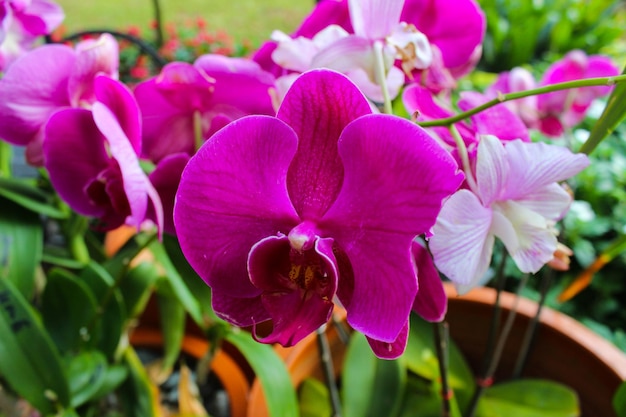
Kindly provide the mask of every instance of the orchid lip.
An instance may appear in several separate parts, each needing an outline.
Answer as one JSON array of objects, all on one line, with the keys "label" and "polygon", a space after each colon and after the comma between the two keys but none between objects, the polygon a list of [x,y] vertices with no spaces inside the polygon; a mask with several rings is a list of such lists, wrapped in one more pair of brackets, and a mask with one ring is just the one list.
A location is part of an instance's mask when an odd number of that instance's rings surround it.
[{"label": "orchid lip", "polygon": [[309,221],[303,221],[295,227],[289,232],[288,237],[291,248],[300,253],[312,249],[315,243],[316,238],[319,234],[313,222]]}]

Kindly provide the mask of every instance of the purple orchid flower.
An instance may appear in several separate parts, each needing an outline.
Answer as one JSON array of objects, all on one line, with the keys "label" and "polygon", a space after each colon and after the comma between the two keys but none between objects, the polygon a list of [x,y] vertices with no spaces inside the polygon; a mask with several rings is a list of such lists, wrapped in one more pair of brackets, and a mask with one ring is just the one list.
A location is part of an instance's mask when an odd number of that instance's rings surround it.
[{"label": "purple orchid flower", "polygon": [[135,95],[142,111],[144,128],[144,146],[143,153],[151,160],[157,162],[169,155],[181,152],[193,155],[201,143],[231,121],[246,115],[255,114],[274,115],[275,111],[272,100],[272,92],[274,88],[274,77],[260,68],[255,62],[240,58],[232,58],[219,55],[205,55],[198,58],[193,65],[181,62],[170,63],[164,67],[160,75],[137,85]]},{"label": "purple orchid flower", "polygon": [[[596,86],[552,92],[538,96],[537,101],[537,107],[540,118],[539,129],[548,136],[557,137],[562,135],[565,129],[569,129],[582,121],[589,107],[594,100],[609,93],[612,87],[608,86]],[[572,50],[560,60],[551,65],[545,72],[539,86],[542,86],[587,78],[617,76],[620,71],[607,56],[595,55],[587,56],[582,50]]]},{"label": "purple orchid flower", "polygon": [[[511,70],[500,73],[494,83],[486,89],[485,94],[488,98],[495,98],[503,94],[525,91],[537,88],[537,83],[531,73],[523,67],[516,67]],[[537,96],[534,95],[503,103],[507,108],[520,117],[520,118],[528,128],[538,128],[539,124],[539,115],[537,107]]]},{"label": "purple orchid flower", "polygon": [[[338,71],[354,70],[354,64],[347,69],[338,57],[347,51],[351,53],[351,60],[358,63],[361,68],[367,67],[367,55],[362,52],[365,41],[339,39],[339,46],[320,56],[315,56],[329,39],[325,34],[319,42],[315,38],[331,26],[337,26],[347,34],[356,34],[359,38],[372,39],[389,36],[392,44],[399,46],[402,51],[397,62],[398,67],[413,73],[409,78],[422,81],[434,92],[452,89],[456,85],[455,79],[467,73],[477,63],[482,51],[481,45],[486,25],[484,15],[475,0],[457,0],[453,1],[431,0],[384,1],[380,0],[352,2],[348,0],[321,0],[291,37],[300,45],[308,43],[302,39],[314,39],[300,54],[308,55],[309,68],[339,64]],[[286,75],[295,69],[279,59],[279,64],[273,55],[280,43],[285,40],[284,36],[263,45],[253,58],[278,77]],[[389,74],[392,85],[397,84],[400,79],[396,70]],[[412,31],[424,36],[430,46],[424,44],[424,40],[410,35]],[[404,29],[392,29],[399,22],[405,22]],[[396,3],[401,12],[398,18]],[[362,76],[356,80],[365,82]],[[412,47],[420,47],[413,52]]]},{"label": "purple orchid flower", "polygon": [[163,211],[158,194],[139,165],[138,155],[141,148],[141,127],[139,109],[130,90],[120,82],[102,75],[96,78],[93,85],[96,99],[91,110],[70,108],[59,111],[52,115],[46,126],[43,147],[45,163],[52,184],[64,201],[79,214],[99,218],[102,229],[109,230],[124,224],[140,227],[147,218],[149,207],[154,216],[153,220],[161,231],[163,223]]},{"label": "purple orchid flower", "polygon": [[60,25],[64,18],[64,12],[55,2],[48,0],[0,0],[0,72],[5,71],[11,63],[30,48],[38,37],[49,34]]},{"label": "purple orchid flower", "polygon": [[494,136],[483,136],[479,144],[475,166],[475,187],[471,189],[461,189],[446,201],[435,226],[429,246],[438,269],[457,285],[460,293],[465,292],[478,284],[488,269],[491,259],[495,237],[501,240],[521,272],[534,273],[552,259],[557,246],[555,223],[564,216],[572,200],[570,194],[557,183],[575,175],[588,165],[588,158],[582,154],[572,154],[568,149],[543,143],[527,143],[517,140],[504,143]]},{"label": "purple orchid flower", "polygon": [[75,49],[64,45],[45,45],[28,52],[11,65],[0,81],[0,138],[10,143],[21,146],[27,146],[26,153],[28,162],[33,165],[43,166],[43,155],[41,149],[44,127],[51,115],[61,109],[72,107],[88,107],[95,100],[93,83],[96,74],[106,74],[116,79],[118,68],[118,46],[114,38],[108,34],[104,34],[96,40],[89,40],[78,43]]},{"label": "purple orchid flower", "polygon": [[[300,76],[286,95],[276,117],[248,116],[231,123],[206,142],[191,159],[182,175],[174,211],[175,226],[182,250],[190,263],[213,290],[213,308],[219,316],[236,325],[249,327],[272,319],[273,330],[266,336],[254,335],[261,342],[293,345],[327,321],[337,300],[346,308],[348,323],[367,336],[375,353],[382,357],[397,357],[404,349],[408,332],[408,316],[419,292],[416,262],[411,255],[412,242],[417,235],[429,233],[444,199],[458,188],[463,178],[452,158],[420,128],[404,119],[388,115],[372,114],[367,100],[354,84],[341,74],[328,70],[314,70]],[[426,289],[436,294],[436,286],[425,284]],[[441,311],[440,302],[435,302],[435,311]]]}]

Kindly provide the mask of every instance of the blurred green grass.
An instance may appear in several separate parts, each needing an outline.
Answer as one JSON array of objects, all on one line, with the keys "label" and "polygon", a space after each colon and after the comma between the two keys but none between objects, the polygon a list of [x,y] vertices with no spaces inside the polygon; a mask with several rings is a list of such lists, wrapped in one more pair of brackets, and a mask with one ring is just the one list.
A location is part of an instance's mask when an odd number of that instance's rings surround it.
[{"label": "blurred green grass", "polygon": [[[298,26],[302,19],[313,7],[315,0],[185,0],[160,0],[163,23],[183,24],[201,18],[207,22],[209,31],[225,30],[236,42],[249,41],[253,46],[257,46],[268,37],[275,28],[289,33]],[[154,18],[153,0],[56,0],[64,8],[66,15],[64,23],[67,33],[88,29],[98,29],[123,30],[131,26],[136,26],[143,30],[149,29]]]}]

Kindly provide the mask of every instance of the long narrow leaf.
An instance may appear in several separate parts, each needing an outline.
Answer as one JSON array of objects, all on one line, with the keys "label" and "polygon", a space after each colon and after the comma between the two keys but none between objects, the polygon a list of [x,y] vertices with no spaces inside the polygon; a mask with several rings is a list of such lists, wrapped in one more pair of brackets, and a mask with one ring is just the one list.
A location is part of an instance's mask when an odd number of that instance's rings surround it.
[{"label": "long narrow leaf", "polygon": [[298,417],[299,415],[296,392],[294,388],[290,377],[285,365],[270,346],[259,343],[253,340],[249,334],[243,332],[233,331],[226,336],[226,340],[236,346],[250,364],[262,386],[266,401],[270,417]]},{"label": "long narrow leaf", "polygon": [[68,407],[70,402],[69,385],[60,357],[52,341],[41,325],[34,312],[16,288],[7,279],[0,279],[0,347],[0,374],[17,393],[44,414],[52,413],[57,410],[59,405],[63,407]]}]

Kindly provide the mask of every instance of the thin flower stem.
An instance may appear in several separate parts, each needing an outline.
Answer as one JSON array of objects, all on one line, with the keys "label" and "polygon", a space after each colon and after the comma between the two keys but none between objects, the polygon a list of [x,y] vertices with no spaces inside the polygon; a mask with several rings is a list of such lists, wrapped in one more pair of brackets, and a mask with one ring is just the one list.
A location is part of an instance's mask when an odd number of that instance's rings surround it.
[{"label": "thin flower stem", "polygon": [[324,374],[329,393],[330,400],[332,411],[332,417],[341,417],[342,415],[341,406],[338,387],[335,379],[335,375],[332,357],[326,332],[327,325],[324,325],[317,330],[317,341]]},{"label": "thin flower stem", "polygon": [[469,110],[450,117],[434,120],[419,122],[417,124],[423,127],[448,126],[465,119],[497,105],[509,101],[531,96],[575,88],[595,86],[611,86],[618,83],[626,81],[626,74],[612,77],[599,77],[553,84],[525,91],[503,94],[481,105]]},{"label": "thin flower stem", "polygon": [[164,42],[163,29],[162,19],[161,8],[159,0],[152,0],[154,12],[154,20],[155,28],[154,26],[155,34],[155,43],[158,48],[162,47]]},{"label": "thin flower stem", "polygon": [[527,282],[529,275],[525,273],[518,286],[514,303],[507,317],[497,342],[492,358],[485,376],[480,383],[478,383],[471,400],[465,417],[473,417],[478,405],[479,401],[483,394],[486,388],[490,386],[504,349],[505,344],[507,340],[515,319],[520,298],[520,294]]},{"label": "thin flower stem", "polygon": [[494,303],[490,327],[483,360],[482,376],[486,375],[489,367],[489,362],[494,350],[497,338],[498,331],[500,324],[501,310],[500,297],[505,285],[506,281],[504,270],[508,256],[508,252],[504,246],[501,247],[501,259],[498,265],[496,275],[496,298]]},{"label": "thin flower stem", "polygon": [[202,115],[199,110],[193,113],[193,125],[194,135],[195,149],[198,150],[202,146],[204,142],[202,124],[203,124]]},{"label": "thin flower stem", "polygon": [[441,417],[449,417],[451,414],[451,406],[450,401],[452,397],[453,393],[448,381],[448,376],[449,362],[448,357],[449,327],[447,322],[438,322],[433,325],[435,340],[435,346],[438,360],[441,384],[442,410]]},{"label": "thin flower stem", "polygon": [[449,129],[453,137],[463,165],[463,170],[465,174],[466,180],[470,189],[476,194],[478,194],[478,187],[475,179],[472,172],[467,149],[465,143],[457,130],[452,124]]},{"label": "thin flower stem", "polygon": [[387,83],[387,70],[385,66],[383,52],[383,45],[380,41],[376,41],[374,44],[375,65],[377,77],[381,87],[384,103],[383,112],[387,114],[392,114],[393,112],[392,106]]},{"label": "thin flower stem", "polygon": [[526,364],[527,360],[535,339],[536,331],[538,326],[541,313],[546,300],[548,291],[552,283],[554,275],[554,271],[552,268],[548,268],[545,273],[542,281],[542,285],[540,291],[540,298],[538,302],[537,311],[528,326],[521,344],[519,354],[512,374],[512,378],[519,378]]},{"label": "thin flower stem", "polygon": [[331,319],[332,322],[335,327],[336,330],[339,338],[344,345],[348,345],[350,337],[349,332],[345,325],[339,320],[335,314],[332,314]]}]

